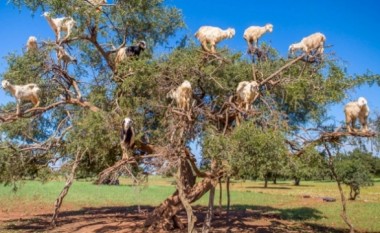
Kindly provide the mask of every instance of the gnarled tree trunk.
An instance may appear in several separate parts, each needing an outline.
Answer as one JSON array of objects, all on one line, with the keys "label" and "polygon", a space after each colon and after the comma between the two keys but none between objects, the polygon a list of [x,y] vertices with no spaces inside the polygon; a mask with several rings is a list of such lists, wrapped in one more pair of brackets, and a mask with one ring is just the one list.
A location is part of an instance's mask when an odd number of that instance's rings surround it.
[{"label": "gnarled tree trunk", "polygon": [[[183,224],[177,222],[177,213],[184,208],[181,202],[178,191],[177,189],[175,192],[157,207],[155,209],[148,217],[143,226],[152,228],[161,227],[166,230],[174,229],[175,227],[179,227]],[[186,198],[189,203],[193,203],[199,199],[212,188],[216,185],[218,181],[217,177],[214,178],[206,177],[201,181],[195,184],[195,177],[192,172],[190,165],[186,162],[181,162],[182,170],[182,174],[180,178],[183,183],[187,183],[187,187]]]}]

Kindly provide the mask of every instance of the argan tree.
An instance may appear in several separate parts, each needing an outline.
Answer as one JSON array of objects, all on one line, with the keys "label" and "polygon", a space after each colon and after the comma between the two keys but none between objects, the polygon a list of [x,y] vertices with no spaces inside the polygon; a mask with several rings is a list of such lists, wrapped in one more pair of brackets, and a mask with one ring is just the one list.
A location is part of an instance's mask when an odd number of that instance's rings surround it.
[{"label": "argan tree", "polygon": [[[86,0],[33,0],[9,1],[17,7],[26,7],[34,12],[50,11],[52,16],[71,16],[77,21],[77,27],[70,37],[59,42],[40,39],[38,53],[9,54],[7,58],[8,68],[1,76],[17,84],[36,83],[41,87],[41,106],[33,109],[29,104],[24,104],[20,115],[15,114],[15,102],[1,107],[0,117],[1,123],[0,180],[6,183],[11,183],[28,176],[38,177],[46,174],[50,165],[59,161],[63,164],[62,168],[71,167],[70,174],[65,186],[55,205],[54,224],[60,205],[76,174],[83,176],[98,176],[97,184],[114,178],[121,173],[128,175],[137,180],[146,173],[152,171],[157,173],[175,170],[176,188],[175,192],[154,209],[146,219],[145,227],[169,229],[185,227],[178,217],[180,211],[185,210],[188,218],[187,227],[189,232],[193,231],[197,222],[191,204],[210,191],[209,211],[204,226],[204,232],[211,226],[214,189],[219,182],[230,178],[251,175],[265,177],[278,168],[277,159],[289,156],[304,156],[309,147],[316,147],[324,143],[337,142],[337,137],[356,136],[374,136],[370,134],[336,132],[331,135],[332,127],[323,126],[323,120],[328,115],[327,106],[343,100],[347,90],[378,78],[373,75],[347,76],[331,54],[311,57],[303,55],[288,59],[281,58],[275,49],[265,45],[265,58],[253,63],[240,54],[224,49],[215,54],[205,53],[191,41],[185,39],[165,55],[152,56],[156,45],[163,45],[184,25],[180,11],[174,7],[167,6],[161,0],[145,1],[117,1],[103,5],[100,12]],[[238,82],[254,80],[259,83],[259,94],[248,111],[239,108],[235,93]],[[180,85],[186,79],[192,84],[192,98],[189,111],[178,108],[174,102],[166,97],[168,92]],[[139,56],[114,64],[115,56],[118,50],[141,40],[146,41],[148,49]],[[118,136],[122,121],[126,116],[134,120],[135,140],[130,147],[121,146]],[[67,69],[60,65],[55,57],[58,44],[78,59],[77,64],[69,64]],[[202,161],[207,167],[201,171],[188,143],[195,140],[202,142]],[[305,124],[314,125],[319,130],[311,140],[305,140],[303,128]]]}]

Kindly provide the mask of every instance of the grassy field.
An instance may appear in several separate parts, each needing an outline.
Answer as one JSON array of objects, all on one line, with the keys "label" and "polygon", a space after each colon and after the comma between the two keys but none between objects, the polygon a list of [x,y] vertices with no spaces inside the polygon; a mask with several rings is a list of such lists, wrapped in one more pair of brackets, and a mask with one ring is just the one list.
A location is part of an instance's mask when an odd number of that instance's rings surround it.
[{"label": "grassy field", "polygon": [[[283,219],[298,221],[338,228],[347,228],[339,216],[341,208],[337,186],[335,182],[301,182],[301,186],[293,186],[290,181],[271,184],[265,189],[262,182],[245,181],[232,181],[231,202],[232,208],[253,211],[261,211],[261,213],[278,215]],[[72,209],[80,209],[84,207],[119,206],[126,206],[143,205],[156,206],[174,191],[173,180],[169,178],[149,177],[149,184],[143,187],[134,187],[128,179],[121,179],[121,186],[97,186],[85,181],[75,181],[72,188],[64,201],[63,207],[68,206]],[[13,192],[11,187],[0,186],[0,211],[5,212],[11,212],[15,205],[33,206],[33,208],[26,208],[26,214],[31,214],[40,206],[50,206],[53,212],[53,203],[64,185],[62,181],[51,181],[44,184],[36,181],[24,181],[17,192]],[[377,179],[374,186],[362,189],[360,197],[357,201],[348,201],[348,213],[356,228],[362,231],[375,232],[380,232],[380,181]],[[321,197],[326,196],[337,198],[338,202],[330,203],[321,201]],[[207,206],[208,194],[194,205]],[[226,204],[226,195],[224,195],[222,204]],[[216,194],[216,205],[218,201],[219,190]],[[310,195],[312,198],[303,198],[304,195]]]}]

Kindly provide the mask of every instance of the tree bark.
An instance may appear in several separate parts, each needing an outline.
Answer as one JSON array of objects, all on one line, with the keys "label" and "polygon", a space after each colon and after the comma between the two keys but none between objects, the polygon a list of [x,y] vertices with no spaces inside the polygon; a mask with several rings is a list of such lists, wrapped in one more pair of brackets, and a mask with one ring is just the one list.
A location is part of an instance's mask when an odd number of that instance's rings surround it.
[{"label": "tree bark", "polygon": [[227,223],[229,222],[230,204],[230,176],[227,176],[226,180],[226,184],[227,200],[227,209],[226,213]]},{"label": "tree bark", "polygon": [[360,189],[352,185],[350,185],[350,200],[356,200],[357,197],[360,193]]},{"label": "tree bark", "polygon": [[[181,160],[181,164],[179,167],[177,174],[177,187],[179,198],[186,212],[188,221],[187,220],[188,226],[188,233],[191,233],[196,232],[194,229],[195,224],[197,220],[196,216],[194,214],[190,203],[186,196],[187,192],[186,192],[189,188],[189,183],[188,183],[186,179],[183,179],[183,177],[182,168],[187,169],[185,168],[189,169],[189,165],[186,160],[184,162],[182,158]],[[194,185],[192,184],[190,184],[190,185]]]},{"label": "tree bark", "polygon": [[[161,227],[165,230],[171,230],[176,227],[180,227],[175,220],[177,218],[176,214],[184,208],[181,202],[178,191],[177,189],[175,192],[164,201],[157,207],[153,211],[146,220],[144,224],[145,227],[149,227],[152,229]],[[187,161],[185,162],[181,162],[182,169],[182,174],[181,178],[185,184],[186,194],[186,199],[190,204],[198,200],[206,193],[218,183],[218,177],[206,177],[201,181],[195,184],[195,180],[196,176],[192,172],[191,167]]]},{"label": "tree bark", "polygon": [[212,218],[213,217],[214,203],[215,191],[215,187],[214,187],[210,189],[209,197],[209,201],[208,210],[204,223],[202,231],[202,233],[208,233],[210,231]]},{"label": "tree bark", "polygon": [[75,177],[75,173],[78,165],[82,157],[82,156],[86,151],[86,150],[82,153],[79,152],[81,151],[78,151],[74,162],[72,166],[71,172],[66,181],[66,183],[64,187],[59,195],[56,200],[54,206],[55,206],[54,213],[51,219],[51,224],[54,228],[56,225],[56,221],[58,217],[59,211],[60,208],[63,202],[63,200],[67,194],[73,182]]},{"label": "tree bark", "polygon": [[299,186],[300,184],[301,178],[297,177],[295,177],[294,180],[294,184],[295,186]]},{"label": "tree bark", "polygon": [[218,182],[219,182],[219,190],[220,188],[219,192],[220,190],[219,195],[219,210],[221,213],[222,209],[222,181],[220,178]]},{"label": "tree bark", "polygon": [[334,164],[333,157],[329,149],[325,143],[324,146],[326,150],[329,157],[329,165],[332,175],[337,183],[341,198],[342,207],[342,211],[341,216],[345,223],[349,226],[350,230],[350,233],[354,233],[355,232],[354,227],[347,215],[346,208],[346,198],[345,198],[343,190],[341,186],[341,183],[336,173]]},{"label": "tree bark", "polygon": [[264,177],[265,184],[264,182],[264,188],[267,188],[268,186],[268,177],[266,174]]}]

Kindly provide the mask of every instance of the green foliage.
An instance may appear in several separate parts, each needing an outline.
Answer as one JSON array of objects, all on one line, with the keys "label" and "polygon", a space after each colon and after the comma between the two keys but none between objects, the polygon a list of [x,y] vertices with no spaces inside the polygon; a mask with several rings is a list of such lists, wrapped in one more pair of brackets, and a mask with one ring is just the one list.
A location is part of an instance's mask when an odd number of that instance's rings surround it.
[{"label": "green foliage", "polygon": [[280,174],[286,177],[300,181],[300,179],[307,179],[305,180],[315,179],[323,173],[325,173],[322,169],[328,165],[324,164],[323,158],[319,152],[315,148],[309,147],[305,151],[301,156],[295,156],[293,155],[287,156],[285,164]]},{"label": "green foliage", "polygon": [[232,175],[242,178],[264,178],[271,172],[279,171],[281,165],[281,161],[286,157],[286,148],[284,144],[284,136],[280,131],[272,129],[263,129],[258,127],[252,122],[244,122],[243,124],[236,128],[232,134],[228,136],[217,136],[211,133],[206,135],[203,146],[205,157],[211,159],[224,160],[228,161],[231,176]]},{"label": "green foliage", "polygon": [[122,120],[117,121],[117,123],[111,118],[101,113],[85,112],[82,117],[73,124],[74,128],[71,132],[67,134],[67,138],[65,142],[65,146],[62,152],[73,158],[78,151],[86,151],[79,166],[80,176],[94,176],[107,167],[112,166],[114,162],[121,158],[121,150],[119,144],[119,124]]},{"label": "green foliage", "polygon": [[[65,162],[72,161],[79,151],[86,151],[79,167],[81,176],[92,176],[112,164],[121,157],[118,135],[122,119],[130,116],[133,120],[137,138],[144,137],[156,145],[166,146],[170,144],[170,127],[177,124],[167,106],[174,106],[172,100],[167,99],[166,94],[187,79],[193,86],[193,113],[192,126],[184,135],[184,145],[197,138],[202,138],[203,156],[206,160],[217,159],[233,176],[248,178],[267,177],[269,173],[280,173],[288,160],[288,149],[283,142],[286,136],[297,132],[294,127],[319,120],[325,116],[327,107],[333,103],[340,102],[345,96],[347,90],[363,83],[375,82],[379,77],[370,74],[358,77],[348,77],[332,56],[315,63],[300,61],[276,74],[271,81],[260,86],[260,96],[252,105],[254,116],[241,112],[242,123],[238,127],[236,121],[226,122],[214,117],[226,108],[229,99],[233,100],[238,82],[256,79],[261,82],[292,60],[280,58],[275,48],[262,44],[263,51],[267,51],[267,60],[253,64],[238,53],[231,52],[228,48],[218,50],[218,55],[203,54],[199,47],[187,41],[165,55],[152,56],[154,47],[167,43],[169,38],[184,26],[181,11],[166,4],[162,0],[142,1],[116,1],[110,5],[102,7],[102,12],[97,12],[83,0],[10,0],[19,9],[30,8],[33,12],[48,11],[54,16],[71,16],[78,22],[70,41],[64,43],[65,49],[78,59],[78,65],[72,65],[64,72],[58,72],[60,67],[56,60],[56,42],[40,40],[44,42],[37,53],[10,54],[7,58],[8,68],[1,77],[12,80],[15,84],[36,83],[42,88],[42,106],[46,107],[59,101],[67,102],[31,118],[19,119],[11,124],[0,124],[0,131],[4,142],[3,159],[0,164],[7,167],[6,172],[11,173],[12,163],[4,158],[13,153],[9,144],[18,149],[39,144],[50,147],[46,150],[16,151],[23,162],[37,156],[43,164],[50,160],[61,159]],[[147,41],[148,49],[138,59],[130,58],[114,67],[115,50],[124,42],[129,45],[141,40]],[[314,163],[315,152],[311,151],[309,156],[291,161],[300,173],[291,175],[306,177],[308,163]],[[14,112],[15,103],[0,107],[3,114]],[[82,106],[85,102],[97,107],[100,111],[92,112]],[[16,177],[22,178],[26,167],[20,167]],[[77,91],[70,79],[76,79],[81,93]],[[31,107],[29,103],[23,105],[23,110]],[[78,105],[69,101],[76,98]]]},{"label": "green foliage", "polygon": [[350,196],[352,200],[355,200],[356,196],[359,195],[361,186],[362,187],[374,185],[373,184],[371,172],[371,166],[367,161],[362,159],[367,155],[358,150],[356,150],[348,155],[338,155],[335,162],[336,168],[336,172],[339,180],[350,187],[351,191]]}]

